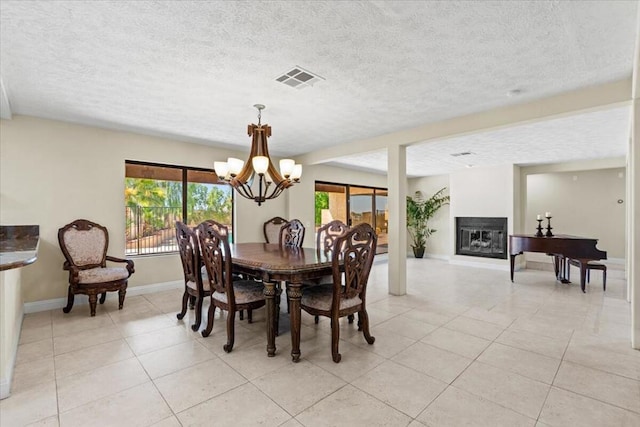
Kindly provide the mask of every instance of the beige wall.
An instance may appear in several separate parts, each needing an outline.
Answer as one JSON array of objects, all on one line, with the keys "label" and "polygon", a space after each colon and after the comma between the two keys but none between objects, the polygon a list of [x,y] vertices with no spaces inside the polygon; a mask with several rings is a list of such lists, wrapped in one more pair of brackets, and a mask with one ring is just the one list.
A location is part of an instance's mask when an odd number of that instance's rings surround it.
[{"label": "beige wall", "polygon": [[[554,234],[566,234],[598,238],[598,249],[606,251],[608,258],[625,259],[625,216],[626,202],[625,168],[606,169],[536,174],[526,175],[526,189],[527,195],[524,228],[523,232],[533,234],[537,225],[536,215],[540,213],[543,217],[548,210],[552,215],[551,223]],[[538,260],[536,256],[528,256],[526,258]],[[624,200],[619,204],[617,200]],[[546,226],[545,220],[542,226]]]},{"label": "beige wall", "polygon": [[[110,231],[110,255],[124,256],[124,160],[134,160],[196,167],[211,168],[214,160],[234,155],[243,159],[247,154],[217,149],[203,145],[193,144],[124,132],[119,132],[15,115],[13,120],[0,120],[0,224],[40,224],[40,243],[37,263],[22,273],[22,289],[25,302],[29,302],[66,297],[67,273],[62,270],[63,257],[58,246],[57,233],[58,228],[78,218],[86,218],[105,225]],[[270,217],[286,213],[286,196],[269,202],[259,208],[251,201],[236,197],[236,228],[238,241],[262,240],[262,223]],[[129,283],[130,288],[142,285],[182,280],[182,268],[177,255],[135,257],[136,271]],[[243,139],[243,133],[239,131],[238,137]]]},{"label": "beige wall", "polygon": [[[427,256],[447,258],[450,256],[452,240],[450,227],[451,227],[449,216],[450,205],[445,205],[436,213],[433,219],[429,221],[429,227],[438,230],[427,240],[426,252]],[[446,194],[450,194],[449,174],[409,179],[408,184],[407,195],[414,197],[416,191],[422,191],[426,197],[429,197],[442,188],[447,187]],[[408,252],[411,256],[412,250],[408,249]],[[411,242],[408,236],[409,248]]]}]

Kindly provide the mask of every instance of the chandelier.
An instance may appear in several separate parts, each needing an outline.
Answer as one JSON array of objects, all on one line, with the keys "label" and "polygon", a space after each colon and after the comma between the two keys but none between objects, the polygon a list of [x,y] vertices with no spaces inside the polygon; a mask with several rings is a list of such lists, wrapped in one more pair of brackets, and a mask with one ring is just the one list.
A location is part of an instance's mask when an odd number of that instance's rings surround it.
[{"label": "chandelier", "polygon": [[[214,161],[214,169],[219,179],[229,183],[241,196],[255,201],[259,206],[267,200],[276,198],[286,189],[299,182],[302,172],[302,166],[291,159],[283,159],[279,161],[280,171],[276,169],[268,153],[267,138],[271,136],[271,126],[261,124],[261,111],[266,107],[260,103],[253,106],[258,110],[258,125],[252,124],[248,125],[248,135],[252,137],[251,150],[247,162],[229,156],[226,162]],[[253,185],[257,174],[257,186]],[[253,192],[255,186],[258,193]]]}]

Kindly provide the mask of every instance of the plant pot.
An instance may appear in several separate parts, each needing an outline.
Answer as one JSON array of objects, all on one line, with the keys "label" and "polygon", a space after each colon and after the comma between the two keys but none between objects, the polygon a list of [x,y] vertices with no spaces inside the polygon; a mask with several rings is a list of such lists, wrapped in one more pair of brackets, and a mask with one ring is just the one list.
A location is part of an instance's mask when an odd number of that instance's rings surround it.
[{"label": "plant pot", "polygon": [[412,247],[414,254],[415,258],[423,258],[425,250],[425,247]]}]

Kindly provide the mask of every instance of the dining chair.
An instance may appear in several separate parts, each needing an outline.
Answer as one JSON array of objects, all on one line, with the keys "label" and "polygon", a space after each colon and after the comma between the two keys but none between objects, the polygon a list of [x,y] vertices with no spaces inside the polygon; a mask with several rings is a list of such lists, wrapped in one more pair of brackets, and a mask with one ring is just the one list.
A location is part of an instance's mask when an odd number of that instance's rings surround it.
[{"label": "dining chair", "polygon": [[[349,228],[346,224],[339,220],[334,220],[318,228],[316,235],[316,251],[320,254],[322,253],[327,254],[331,253],[334,249],[335,240],[346,232]],[[333,279],[333,275],[327,275],[309,282],[302,283],[303,285],[310,286],[315,286],[319,284],[325,284],[332,283]],[[353,315],[348,316],[349,323],[353,323]],[[316,315],[314,319],[317,325],[319,322],[319,316]]]},{"label": "dining chair", "polygon": [[276,216],[267,221],[263,225],[263,231],[266,243],[279,243],[280,230],[288,221],[282,217]]},{"label": "dining chair", "polygon": [[210,295],[210,288],[208,280],[203,280],[203,274],[206,278],[206,270],[202,264],[199,245],[196,233],[192,228],[180,221],[176,221],[175,227],[176,231],[176,237],[183,269],[184,281],[184,289],[181,312],[175,316],[181,320],[185,316],[187,309],[187,303],[192,309],[196,306],[195,318],[195,322],[191,327],[192,331],[197,331],[201,324],[202,310],[204,298]]},{"label": "dining chair", "polygon": [[297,219],[293,219],[285,224],[280,228],[279,237],[279,245],[282,247],[302,247],[304,239],[305,233],[305,228],[302,222]]},{"label": "dining chair", "polygon": [[[90,308],[90,317],[95,316],[98,297],[100,293],[100,305],[105,302],[107,291],[117,291],[119,299],[119,309],[123,308],[128,283],[128,279],[135,271],[133,261],[107,255],[109,236],[107,228],[99,224],[83,219],[78,219],[64,226],[58,230],[58,243],[65,258],[63,269],[69,271],[69,281],[67,305],[63,309],[63,313],[69,313],[73,307],[75,294],[83,294],[88,296]],[[107,267],[107,261],[114,263],[127,264],[122,267]]]},{"label": "dining chair", "polygon": [[231,352],[233,348],[235,335],[235,315],[237,311],[246,309],[248,313],[248,321],[252,322],[252,310],[265,306],[265,297],[263,291],[263,283],[252,280],[232,280],[232,264],[230,248],[228,238],[228,228],[223,225],[212,220],[208,220],[197,226],[197,235],[201,252],[202,260],[207,272],[207,280],[211,290],[207,326],[202,332],[203,337],[209,336],[213,328],[216,307],[227,312],[227,343],[222,347],[226,353]]},{"label": "dining chair", "polygon": [[366,309],[366,292],[368,279],[375,254],[377,242],[377,236],[374,230],[369,224],[364,223],[351,228],[335,240],[334,247],[340,249],[332,252],[332,283],[308,288],[303,293],[301,301],[301,309],[312,315],[329,317],[331,321],[332,338],[331,342],[332,358],[335,363],[340,363],[339,343],[340,333],[339,318],[358,313],[358,330],[362,330],[367,344],[373,344],[376,338],[370,335],[368,315]]}]

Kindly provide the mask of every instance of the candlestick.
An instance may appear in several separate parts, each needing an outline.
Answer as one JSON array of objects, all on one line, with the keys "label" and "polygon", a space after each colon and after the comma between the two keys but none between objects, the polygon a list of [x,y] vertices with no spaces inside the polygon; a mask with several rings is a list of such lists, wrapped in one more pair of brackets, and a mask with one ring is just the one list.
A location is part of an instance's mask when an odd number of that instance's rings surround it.
[{"label": "candlestick", "polygon": [[542,220],[542,218],[540,214],[537,215],[537,220]]},{"label": "candlestick", "polygon": [[545,217],[547,218],[551,218],[551,212],[545,212]]},{"label": "candlestick", "polygon": [[538,224],[537,229],[537,233],[534,235],[537,237],[543,237],[543,235],[541,223],[543,221],[540,217],[540,215],[538,215],[538,219],[537,220]]},{"label": "candlestick", "polygon": [[552,228],[550,224],[551,216],[548,216],[546,217],[548,221],[547,230],[545,236],[548,237],[553,237],[553,233],[551,232]]}]

